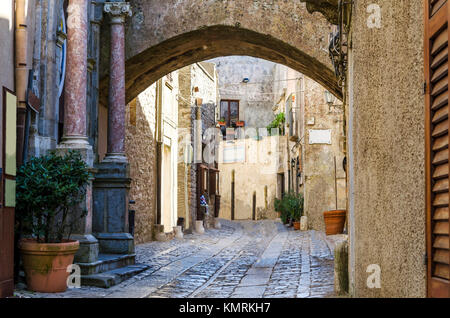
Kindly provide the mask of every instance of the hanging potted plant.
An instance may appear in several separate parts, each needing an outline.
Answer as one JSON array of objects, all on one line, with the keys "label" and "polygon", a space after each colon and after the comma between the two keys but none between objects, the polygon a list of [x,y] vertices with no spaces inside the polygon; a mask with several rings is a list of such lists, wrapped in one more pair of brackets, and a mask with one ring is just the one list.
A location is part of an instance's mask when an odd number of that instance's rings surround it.
[{"label": "hanging potted plant", "polygon": [[75,225],[86,215],[87,211],[80,211],[79,205],[85,196],[87,185],[91,176],[86,165],[79,152],[71,151],[63,156],[58,156],[55,151],[44,156],[32,158],[18,170],[17,179],[17,205],[16,209],[21,227],[22,238],[19,243],[28,289],[39,292],[64,292],[67,288],[67,267],[73,263],[74,256],[79,247],[79,241],[69,239]]},{"label": "hanging potted plant", "polygon": [[222,126],[226,126],[226,121],[224,117],[221,117],[218,122],[219,125]]},{"label": "hanging potted plant", "polygon": [[245,121],[241,121],[239,120],[237,121],[236,122],[236,127],[244,127],[245,125]]}]

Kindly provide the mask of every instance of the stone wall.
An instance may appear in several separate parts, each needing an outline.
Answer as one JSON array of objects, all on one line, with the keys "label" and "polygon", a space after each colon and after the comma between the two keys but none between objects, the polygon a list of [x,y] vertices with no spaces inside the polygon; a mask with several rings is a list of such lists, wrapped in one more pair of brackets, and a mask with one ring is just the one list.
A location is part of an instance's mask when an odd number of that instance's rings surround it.
[{"label": "stone wall", "polygon": [[155,128],[155,112],[156,84],[153,84],[127,105],[126,122],[126,138],[125,142],[126,152],[130,165],[130,175],[132,179],[129,195],[129,199],[137,202],[129,208],[136,210],[135,221],[135,244],[152,241],[152,231],[156,216],[156,207],[155,203],[156,187],[156,151]]},{"label": "stone wall", "polygon": [[[218,94],[218,82],[216,69],[214,63],[204,62],[200,62],[185,67],[179,70],[179,104],[178,123],[180,130],[179,140],[180,144],[179,152],[178,173],[178,215],[186,218],[186,227],[192,229],[192,220],[196,220],[197,208],[197,164],[190,164],[188,167],[188,172],[187,182],[185,181],[186,165],[182,160],[184,153],[185,147],[188,143],[194,152],[195,138],[201,142],[201,137],[208,128],[214,127],[216,118]],[[200,110],[197,108],[195,98],[202,98],[202,103]],[[201,127],[196,127],[195,120],[201,121]],[[186,184],[188,189],[187,192],[188,202],[186,205]],[[198,92],[195,91],[197,87]]]},{"label": "stone wall", "polygon": [[[359,297],[426,297],[426,268],[424,264],[425,246],[425,194],[424,141],[423,51],[423,0],[400,1],[380,0],[376,2],[381,8],[381,28],[369,28],[367,22],[370,16],[367,9],[373,0],[355,1],[352,24],[352,48],[350,56],[348,97],[349,101],[348,124],[350,236],[350,287],[352,295]],[[378,264],[381,269],[381,288],[369,289],[366,284],[368,276],[366,269],[371,264]]]}]

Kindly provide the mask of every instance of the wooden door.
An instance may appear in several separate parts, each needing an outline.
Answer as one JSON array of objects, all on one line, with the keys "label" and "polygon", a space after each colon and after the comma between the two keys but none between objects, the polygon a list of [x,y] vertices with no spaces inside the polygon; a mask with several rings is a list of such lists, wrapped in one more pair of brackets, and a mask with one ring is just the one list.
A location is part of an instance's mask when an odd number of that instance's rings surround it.
[{"label": "wooden door", "polygon": [[449,6],[447,0],[424,0],[425,4],[425,55],[426,121],[426,186],[427,234],[427,251],[428,297],[450,297],[449,270],[449,245],[450,241],[449,236],[449,153],[448,82],[448,51],[449,35],[448,28]]},{"label": "wooden door", "polygon": [[1,148],[2,155],[0,157],[1,161],[0,206],[0,297],[7,297],[13,294],[14,283],[13,276],[14,252],[14,222],[16,159],[16,126],[17,104],[16,97],[12,92],[3,87],[2,116],[2,130],[0,139],[2,143]]}]

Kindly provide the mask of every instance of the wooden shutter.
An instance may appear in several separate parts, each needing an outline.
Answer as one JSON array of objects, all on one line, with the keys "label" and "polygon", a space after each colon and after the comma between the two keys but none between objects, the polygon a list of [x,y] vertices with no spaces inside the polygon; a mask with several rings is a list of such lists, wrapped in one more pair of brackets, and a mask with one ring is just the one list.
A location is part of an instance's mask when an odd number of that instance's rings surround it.
[{"label": "wooden shutter", "polygon": [[449,232],[449,153],[448,80],[448,46],[449,40],[448,25],[449,9],[447,0],[425,0],[425,69],[426,95],[426,187],[427,221],[428,297],[450,297],[449,270],[450,241]]}]

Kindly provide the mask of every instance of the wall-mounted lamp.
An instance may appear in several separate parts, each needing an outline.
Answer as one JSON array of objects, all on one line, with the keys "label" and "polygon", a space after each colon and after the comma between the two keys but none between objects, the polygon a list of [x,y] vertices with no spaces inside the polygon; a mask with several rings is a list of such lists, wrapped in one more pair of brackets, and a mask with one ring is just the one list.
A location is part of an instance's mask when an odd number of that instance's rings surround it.
[{"label": "wall-mounted lamp", "polygon": [[335,97],[332,93],[327,90],[325,90],[324,95],[325,95],[325,99],[327,103],[330,107],[331,109],[331,107],[334,103],[335,101]]},{"label": "wall-mounted lamp", "polygon": [[332,93],[327,90],[325,90],[324,95],[325,95],[325,99],[329,107],[329,111],[331,111],[331,107],[333,107],[337,108],[342,109],[343,106],[341,105],[337,105],[335,104],[336,98]]},{"label": "wall-mounted lamp", "polygon": [[248,83],[250,81],[249,78],[245,78],[241,81],[244,83]]}]

